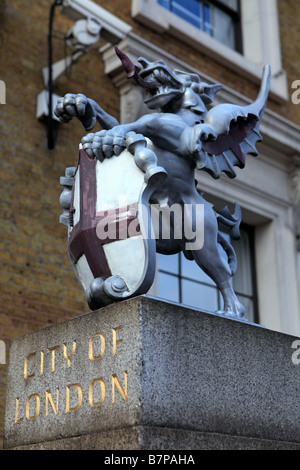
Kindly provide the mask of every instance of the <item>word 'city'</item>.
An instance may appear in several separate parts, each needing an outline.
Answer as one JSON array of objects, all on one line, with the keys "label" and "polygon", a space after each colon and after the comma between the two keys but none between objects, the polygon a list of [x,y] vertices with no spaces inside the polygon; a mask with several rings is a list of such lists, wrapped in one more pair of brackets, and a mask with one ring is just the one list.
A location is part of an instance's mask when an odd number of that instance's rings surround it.
[{"label": "word 'city'", "polygon": [[[84,386],[78,382],[61,387],[51,388],[46,389],[43,393],[32,393],[26,398],[20,396],[15,398],[15,409],[14,424],[22,423],[27,420],[32,421],[42,414],[47,417],[51,413],[58,414],[59,412],[68,413],[76,411],[80,408],[83,402]],[[25,357],[23,369],[23,377],[26,384],[35,379],[45,375],[54,374],[58,366],[58,360],[60,366],[64,365],[67,368],[71,368],[75,356],[78,351],[77,340],[38,351],[32,352]],[[91,407],[97,407],[102,406],[107,397],[107,389],[110,388],[111,392],[111,403],[116,403],[116,394],[118,392],[122,400],[127,401],[128,380],[128,372],[124,370],[122,378],[114,374],[110,374],[110,378],[105,380],[103,377],[97,377],[90,381],[88,388],[88,402]],[[107,354],[106,336],[101,332],[94,334],[90,339],[85,353],[90,361],[96,361],[103,358],[104,354]],[[118,338],[118,332],[123,329],[122,325],[112,329],[112,348],[111,353],[114,358],[118,353],[118,345],[124,341]]]}]

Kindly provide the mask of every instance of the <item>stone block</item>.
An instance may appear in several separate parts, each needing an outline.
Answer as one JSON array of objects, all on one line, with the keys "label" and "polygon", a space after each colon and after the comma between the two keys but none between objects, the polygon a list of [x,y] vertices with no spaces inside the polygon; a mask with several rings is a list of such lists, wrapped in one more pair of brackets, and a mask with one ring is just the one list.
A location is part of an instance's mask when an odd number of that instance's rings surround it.
[{"label": "stone block", "polygon": [[229,319],[145,296],[141,296],[75,318],[12,341],[10,351],[5,423],[4,448],[59,448],[138,449],[229,449],[237,448],[300,449],[299,367],[292,360],[294,337],[268,330],[259,326]]}]

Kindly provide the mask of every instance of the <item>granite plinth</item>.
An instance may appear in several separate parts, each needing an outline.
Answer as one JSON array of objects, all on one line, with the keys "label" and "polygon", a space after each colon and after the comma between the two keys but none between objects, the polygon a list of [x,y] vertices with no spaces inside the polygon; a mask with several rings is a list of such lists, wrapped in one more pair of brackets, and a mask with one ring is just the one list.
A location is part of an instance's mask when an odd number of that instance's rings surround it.
[{"label": "granite plinth", "polygon": [[12,341],[10,351],[6,405],[4,445],[6,449],[16,448],[39,449],[160,449],[300,449],[300,407],[299,403],[300,367],[292,362],[294,337],[242,322],[199,311],[145,296],[141,296],[81,316]]}]

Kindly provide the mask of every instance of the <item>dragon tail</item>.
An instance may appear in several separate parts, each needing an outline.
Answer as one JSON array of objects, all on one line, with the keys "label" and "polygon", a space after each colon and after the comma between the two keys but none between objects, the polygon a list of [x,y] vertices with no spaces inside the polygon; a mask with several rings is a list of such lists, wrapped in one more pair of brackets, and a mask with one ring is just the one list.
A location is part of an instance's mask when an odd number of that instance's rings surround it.
[{"label": "dragon tail", "polygon": [[[239,240],[240,236],[241,210],[239,205],[235,203],[235,210],[232,215],[227,206],[219,213],[215,213],[219,224],[231,229],[229,233],[232,240]],[[221,231],[221,227],[219,227],[218,237],[218,241],[224,250],[228,258],[228,263],[231,270],[232,275],[236,274],[237,266],[237,259],[235,251],[230,242]]]}]

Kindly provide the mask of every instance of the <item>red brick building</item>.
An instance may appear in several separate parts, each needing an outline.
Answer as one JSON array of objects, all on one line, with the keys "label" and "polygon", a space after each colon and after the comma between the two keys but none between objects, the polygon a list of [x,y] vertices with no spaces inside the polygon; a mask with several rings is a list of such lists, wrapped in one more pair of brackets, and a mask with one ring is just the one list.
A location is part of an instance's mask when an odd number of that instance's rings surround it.
[{"label": "red brick building", "polygon": [[[206,175],[197,175],[199,187],[216,206],[237,201],[243,209],[243,229],[245,244],[237,251],[242,266],[237,287],[251,314],[251,318],[271,329],[295,335],[300,335],[300,260],[300,92],[300,49],[299,32],[300,4],[294,0],[240,0],[182,1],[154,0],[70,1],[65,9],[56,8],[53,24],[52,50],[54,64],[71,54],[65,41],[65,36],[81,16],[72,10],[72,4],[79,5],[90,15],[96,4],[104,9],[97,11],[103,22],[103,34],[100,41],[59,77],[54,86],[54,95],[63,96],[68,92],[85,94],[122,122],[133,120],[144,111],[142,96],[136,86],[128,82],[108,39],[107,28],[121,20],[117,40],[122,48],[133,60],[142,55],[150,60],[162,58],[172,67],[199,73],[204,81],[224,84],[223,90],[218,95],[218,101],[246,104],[257,96],[263,64],[271,63],[273,72],[271,92],[262,127],[263,143],[259,145],[260,156],[256,159],[248,157],[247,165],[234,182],[222,177],[217,183]],[[51,0],[42,0],[33,4],[24,0],[0,0],[0,79],[2,84],[0,92],[0,180],[1,233],[0,242],[0,339],[6,348],[7,363],[10,339],[76,316],[89,310],[83,294],[75,277],[67,255],[66,228],[58,222],[61,211],[59,197],[62,189],[58,181],[67,167],[76,164],[79,142],[85,132],[79,121],[59,126],[54,150],[48,148],[46,121],[40,113],[37,119],[37,98],[45,88],[41,69],[48,64],[48,30]],[[193,271],[187,272],[178,257],[169,262],[162,258],[158,259],[158,273],[151,294],[198,307],[195,292],[200,293],[206,309],[211,310],[218,306],[218,295],[214,286]],[[7,364],[0,364],[0,436],[3,432]]]}]

